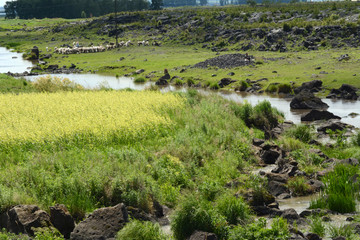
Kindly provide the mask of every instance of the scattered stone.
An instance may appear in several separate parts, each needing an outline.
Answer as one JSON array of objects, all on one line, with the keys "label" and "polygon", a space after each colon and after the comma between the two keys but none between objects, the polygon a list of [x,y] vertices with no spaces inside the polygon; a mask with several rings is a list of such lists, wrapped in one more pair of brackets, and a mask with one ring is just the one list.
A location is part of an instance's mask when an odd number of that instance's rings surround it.
[{"label": "scattered stone", "polygon": [[341,55],[338,59],[339,61],[343,61],[346,60],[344,61],[350,60],[350,56],[348,54],[345,54]]},{"label": "scattered stone", "polygon": [[234,72],[231,72],[226,75],[233,76],[236,74]]},{"label": "scattered stone", "polygon": [[218,240],[217,236],[213,233],[211,233],[200,231],[196,231],[190,236],[189,240]]},{"label": "scattered stone", "polygon": [[326,133],[328,131],[326,130],[331,130],[335,132],[335,131],[339,130],[340,131],[344,130],[346,127],[345,125],[339,122],[328,122],[324,124],[317,128],[317,131],[320,132]]},{"label": "scattered stone", "polygon": [[264,150],[262,151],[260,156],[264,163],[267,164],[274,164],[280,156],[280,152],[278,150],[272,149],[268,149],[270,150]]},{"label": "scattered stone", "polygon": [[359,113],[355,113],[353,112],[348,115],[349,116],[353,118],[357,117],[358,115],[359,117]]},{"label": "scattered stone", "polygon": [[58,229],[61,234],[67,239],[70,238],[70,233],[74,230],[75,226],[75,223],[73,218],[64,204],[56,204],[55,206],[51,207],[50,208],[50,220],[54,227]]},{"label": "scattered stone", "polygon": [[347,221],[351,222],[355,220],[353,217],[347,217],[346,220]]},{"label": "scattered stone", "polygon": [[342,164],[347,164],[355,166],[358,166],[359,164],[359,160],[355,158],[350,158],[342,160],[341,161]]},{"label": "scattered stone", "polygon": [[326,216],[323,216],[322,219],[322,221],[327,222],[328,222],[332,221],[330,217]]},{"label": "scattered stone", "polygon": [[287,199],[291,198],[291,195],[288,193],[283,193],[278,196],[276,197],[279,199],[284,200],[282,199]]},{"label": "scattered stone", "polygon": [[286,209],[282,211],[281,217],[287,220],[292,223],[292,222],[296,221],[300,219],[300,217],[296,211],[294,209],[290,208],[291,209]]},{"label": "scattered stone", "polygon": [[337,116],[330,112],[326,111],[321,111],[314,109],[308,113],[301,116],[301,121],[311,121],[322,120],[337,119],[341,119],[341,117]]},{"label": "scattered stone", "polygon": [[140,70],[136,70],[135,73],[136,74],[140,74],[146,71],[143,69],[138,69]]},{"label": "scattered stone", "polygon": [[94,211],[88,218],[78,224],[75,228],[71,235],[70,239],[75,240],[94,240],[103,239],[114,238],[117,232],[123,228],[128,220],[128,214],[126,208],[124,204],[119,204],[113,207],[102,208]]},{"label": "scattered stone", "polygon": [[290,104],[290,107],[293,109],[324,109],[330,107],[325,103],[320,99],[321,98],[315,97],[313,93],[307,90],[303,90],[293,98]]}]

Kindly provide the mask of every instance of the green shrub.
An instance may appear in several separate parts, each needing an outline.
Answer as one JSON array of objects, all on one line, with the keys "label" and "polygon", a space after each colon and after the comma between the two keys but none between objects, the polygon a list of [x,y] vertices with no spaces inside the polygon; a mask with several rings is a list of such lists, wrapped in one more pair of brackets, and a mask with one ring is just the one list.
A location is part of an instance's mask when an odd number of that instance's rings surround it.
[{"label": "green shrub", "polygon": [[249,208],[242,198],[239,198],[232,195],[226,194],[217,199],[216,202],[216,207],[219,213],[223,215],[226,219],[229,224],[237,225],[238,223],[243,224],[247,222],[250,218],[250,212]]},{"label": "green shrub", "polygon": [[184,81],[178,78],[175,79],[175,84],[176,86],[180,86],[184,85]]},{"label": "green shrub", "polygon": [[167,237],[162,231],[158,223],[155,224],[149,221],[143,222],[136,220],[132,220],[130,223],[126,224],[126,226],[117,233],[116,239],[119,240],[164,240],[168,239]]},{"label": "green shrub", "polygon": [[292,88],[290,84],[284,83],[278,85],[278,89],[277,91],[278,93],[282,93],[287,94],[292,92]]},{"label": "green shrub", "polygon": [[21,43],[15,42],[8,42],[10,43],[6,43],[5,46],[7,49],[15,48],[21,45]]},{"label": "green shrub", "polygon": [[358,131],[354,136],[352,140],[353,144],[356,146],[360,146],[360,131]]},{"label": "green shrub", "polygon": [[309,143],[312,139],[313,134],[312,131],[312,127],[311,127],[307,125],[299,124],[288,130],[286,133],[287,136],[293,137],[305,143]]},{"label": "green shrub", "polygon": [[226,237],[228,229],[227,228],[227,223],[224,216],[218,213],[209,202],[197,199],[193,196],[188,196],[182,200],[173,215],[171,223],[171,228],[173,232],[175,239],[182,240],[187,238],[196,230],[211,232],[215,233],[221,240]]},{"label": "green shrub", "polygon": [[189,79],[188,77],[186,81],[188,86],[190,87],[194,85],[195,84],[195,80],[191,77],[189,77]]},{"label": "green shrub", "polygon": [[318,235],[321,237],[324,237],[326,232],[326,228],[321,219],[320,216],[315,216],[308,219],[310,219],[309,226],[310,224],[310,229],[309,231]]},{"label": "green shrub", "polygon": [[82,90],[83,88],[81,85],[76,83],[66,78],[53,77],[49,75],[37,78],[32,84],[35,89],[41,92],[50,92],[63,91],[67,91]]},{"label": "green shrub", "polygon": [[211,88],[209,89],[215,90],[220,89],[220,87],[218,83],[216,82],[212,83],[211,83],[209,87]]},{"label": "green shrub", "polygon": [[294,177],[289,180],[287,184],[288,187],[291,191],[294,196],[301,196],[309,194],[311,191],[310,185],[308,184],[307,183],[307,179],[304,177],[300,176],[298,177]]},{"label": "green shrub", "polygon": [[146,81],[147,80],[143,77],[139,77],[135,79],[134,82],[137,83],[145,83]]},{"label": "green shrub", "polygon": [[270,93],[274,93],[278,91],[278,85],[273,83],[269,84],[265,91]]},{"label": "green shrub", "polygon": [[292,29],[290,25],[286,23],[284,23],[283,26],[283,31],[288,32],[290,32]]},{"label": "green shrub", "polygon": [[271,228],[267,228],[266,223],[266,219],[260,218],[255,222],[251,224],[244,226],[239,225],[230,230],[229,236],[229,240],[239,240],[243,239],[252,240],[286,240],[290,237],[290,233],[288,229],[288,225],[286,220],[279,218],[274,219],[271,225]]}]

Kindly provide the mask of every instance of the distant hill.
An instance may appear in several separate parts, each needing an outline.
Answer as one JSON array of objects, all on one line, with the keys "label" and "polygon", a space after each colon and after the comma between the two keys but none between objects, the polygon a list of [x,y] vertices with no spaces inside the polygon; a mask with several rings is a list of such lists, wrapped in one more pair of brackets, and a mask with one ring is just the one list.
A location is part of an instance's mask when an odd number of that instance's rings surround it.
[{"label": "distant hill", "polygon": [[4,17],[5,15],[5,10],[3,6],[0,6],[0,17]]}]

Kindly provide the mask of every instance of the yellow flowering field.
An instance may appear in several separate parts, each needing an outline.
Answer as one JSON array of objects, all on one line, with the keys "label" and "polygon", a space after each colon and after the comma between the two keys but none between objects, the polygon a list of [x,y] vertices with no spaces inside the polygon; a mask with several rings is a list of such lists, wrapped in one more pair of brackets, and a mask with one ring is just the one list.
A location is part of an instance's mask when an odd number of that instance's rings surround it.
[{"label": "yellow flowering field", "polygon": [[119,140],[120,141],[132,138],[141,138],[152,132],[155,132],[160,126],[167,127],[173,124],[165,112],[166,110],[179,108],[183,107],[184,102],[181,97],[171,94],[164,94],[156,92],[85,91],[80,92],[35,93],[16,95],[8,94],[0,95],[0,143],[2,146],[26,143],[40,143],[56,141],[60,139],[67,141],[80,141],[87,137],[90,142],[95,139],[97,141]]}]

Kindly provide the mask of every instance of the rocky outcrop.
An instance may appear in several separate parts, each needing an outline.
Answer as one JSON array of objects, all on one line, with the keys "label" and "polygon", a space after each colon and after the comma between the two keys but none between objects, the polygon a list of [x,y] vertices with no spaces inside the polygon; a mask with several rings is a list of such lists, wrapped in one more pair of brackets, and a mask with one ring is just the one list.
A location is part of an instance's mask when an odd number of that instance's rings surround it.
[{"label": "rocky outcrop", "polygon": [[232,80],[231,78],[225,78],[221,79],[218,83],[219,87],[222,88],[226,86],[231,84],[232,83],[236,82],[236,80]]},{"label": "rocky outcrop", "polygon": [[128,214],[126,208],[124,204],[119,204],[113,207],[102,208],[94,211],[88,218],[78,224],[72,233],[70,239],[75,240],[94,240],[103,239],[114,238],[117,232],[123,228],[128,221]]},{"label": "rocky outcrop", "polygon": [[314,95],[313,93],[308,90],[303,90],[293,98],[290,104],[290,107],[293,109],[325,109],[329,107],[326,103],[325,103],[319,98],[315,96]]},{"label": "rocky outcrop", "polygon": [[195,68],[208,68],[209,66],[213,67],[226,68],[232,68],[236,67],[249,65],[254,63],[254,57],[250,55],[244,54],[227,54],[218,57],[212,58],[194,65]]},{"label": "rocky outcrop", "polygon": [[309,90],[311,92],[318,92],[320,91],[322,87],[322,83],[324,83],[320,80],[314,80],[312,81],[303,83],[300,87],[294,89],[294,92],[297,94],[304,90]]},{"label": "rocky outcrop", "polygon": [[338,89],[332,89],[330,93],[326,98],[335,98],[349,100],[356,100],[360,97],[357,94],[358,89],[355,87],[348,84],[344,84]]},{"label": "rocky outcrop", "polygon": [[33,228],[49,227],[52,225],[50,221],[50,216],[44,211],[39,209],[39,207],[35,205],[19,205],[12,208],[0,216],[0,229],[4,228],[8,231],[17,234],[23,233],[31,236],[35,234]]},{"label": "rocky outcrop", "polygon": [[337,119],[341,119],[341,117],[337,116],[330,112],[326,111],[321,111],[314,109],[307,113],[301,116],[301,121],[311,121],[322,120]]},{"label": "rocky outcrop", "polygon": [[50,208],[50,220],[54,227],[58,229],[61,234],[67,239],[70,238],[70,233],[74,230],[75,226],[75,223],[73,218],[64,204],[56,204],[55,206],[51,207]]}]

